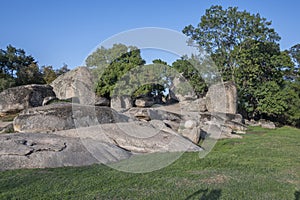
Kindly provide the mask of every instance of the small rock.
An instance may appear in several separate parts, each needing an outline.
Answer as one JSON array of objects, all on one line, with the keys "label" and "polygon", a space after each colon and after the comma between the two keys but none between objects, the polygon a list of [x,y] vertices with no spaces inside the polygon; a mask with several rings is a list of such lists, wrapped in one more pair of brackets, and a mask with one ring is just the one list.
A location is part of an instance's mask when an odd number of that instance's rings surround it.
[{"label": "small rock", "polygon": [[196,127],[197,126],[197,122],[193,120],[187,120],[184,125],[185,128],[188,129],[192,129]]},{"label": "small rock", "polygon": [[98,106],[110,106],[110,100],[104,97],[102,97],[96,96],[95,99],[95,104],[93,105]]},{"label": "small rock", "polygon": [[58,98],[54,96],[48,96],[50,97],[45,97],[42,103],[42,107],[43,106],[50,104],[52,101],[58,100]]},{"label": "small rock", "polygon": [[142,108],[146,107],[150,107],[154,105],[155,103],[153,99],[139,98],[141,99],[136,99],[135,101],[135,105],[138,107],[142,107]]},{"label": "small rock", "polygon": [[196,127],[192,128],[192,130],[188,129],[186,129],[182,130],[181,135],[185,137],[192,141],[193,143],[198,144],[198,143],[200,139],[200,132],[199,128]]},{"label": "small rock", "polygon": [[274,123],[270,121],[260,120],[259,123],[260,123],[262,128],[271,129],[275,129],[276,127]]}]

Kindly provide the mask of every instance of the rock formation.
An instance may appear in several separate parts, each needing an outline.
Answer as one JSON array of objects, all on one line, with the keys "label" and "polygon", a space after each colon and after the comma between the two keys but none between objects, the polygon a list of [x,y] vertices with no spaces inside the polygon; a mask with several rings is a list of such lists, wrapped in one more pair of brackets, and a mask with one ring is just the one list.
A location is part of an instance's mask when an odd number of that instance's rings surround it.
[{"label": "rock formation", "polygon": [[79,99],[80,104],[90,105],[94,105],[96,97],[95,96],[94,90],[95,78],[91,72],[87,67],[77,67],[77,68],[66,73],[60,76],[51,83],[51,87],[52,86],[57,98],[62,99],[67,99],[74,98]]},{"label": "rock formation", "polygon": [[[75,166],[80,166],[89,165],[97,163],[110,163],[129,158],[131,153],[114,145],[95,140],[89,139],[88,138],[84,139],[77,138],[65,137],[53,134],[27,133],[15,133],[11,134],[0,134],[0,170],[23,168],[39,168],[52,167]],[[101,154],[101,157],[96,159],[91,152],[87,150],[83,143],[88,144],[90,149],[93,149],[93,153]]]},{"label": "rock formation", "polygon": [[32,84],[34,85],[29,85],[21,86],[10,88],[1,92],[0,95],[0,116],[9,113],[17,113],[23,110],[28,108],[42,106],[42,105],[44,98],[51,96],[55,96],[55,93],[53,91],[51,86],[47,85],[40,85]]},{"label": "rock formation", "polygon": [[117,111],[122,112],[127,110],[133,107],[133,105],[132,98],[129,96],[124,95],[120,96],[113,96],[111,99],[111,108],[112,108]]},{"label": "rock formation", "polygon": [[210,86],[208,91],[206,95],[206,106],[209,112],[213,112],[228,113],[236,114],[237,110],[237,90],[235,84],[232,82],[223,82],[225,83],[221,83]]},{"label": "rock formation", "polygon": [[128,117],[118,113],[112,109],[108,107],[86,106],[88,105],[75,104],[64,103],[60,104],[53,104],[41,107],[27,109],[20,113],[14,120],[14,130],[18,132],[28,132],[35,133],[48,132],[52,132],[61,130],[72,129],[80,127],[84,127],[107,123],[125,122],[128,121]]},{"label": "rock formation", "polygon": [[[133,102],[130,96],[118,96],[112,97],[110,102],[107,98],[96,97],[93,89],[94,79],[88,68],[80,67],[57,78],[50,86],[44,85],[31,85],[8,89],[2,92],[0,98],[0,115],[4,113],[17,112],[24,110],[13,120],[13,130],[20,133],[0,134],[0,170],[23,168],[74,166],[87,165],[97,163],[110,163],[129,158],[133,155],[150,153],[165,152],[203,151],[198,144],[201,139],[212,139],[242,137],[236,133],[243,133],[247,128],[243,123],[242,115],[237,114],[237,94],[235,84],[227,82],[210,86],[205,98],[198,98],[192,93],[183,89],[188,87],[188,83],[179,79],[174,81],[170,96],[174,96],[176,104],[157,105],[155,99],[145,99],[141,98]],[[73,103],[52,103],[59,99],[73,99]],[[7,126],[11,129],[12,124],[1,124],[0,131],[6,130]],[[181,94],[171,94],[177,90],[184,92]],[[271,123],[267,126],[273,127]]]}]

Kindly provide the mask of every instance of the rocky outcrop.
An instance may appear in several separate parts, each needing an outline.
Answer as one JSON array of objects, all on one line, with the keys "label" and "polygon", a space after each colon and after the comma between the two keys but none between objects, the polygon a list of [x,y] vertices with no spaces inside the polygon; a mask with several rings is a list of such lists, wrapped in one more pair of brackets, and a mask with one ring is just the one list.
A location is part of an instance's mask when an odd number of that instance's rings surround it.
[{"label": "rocky outcrop", "polygon": [[124,115],[118,113],[112,109],[108,107],[96,107],[77,104],[61,103],[63,104],[55,104],[47,105],[42,107],[32,108],[25,110],[18,115],[14,120],[14,130],[18,132],[30,132],[34,133],[47,132],[52,132],[56,131],[76,128],[81,127],[93,126],[99,124],[108,123],[123,122],[128,121],[129,118]]},{"label": "rocky outcrop", "polygon": [[50,96],[45,98],[44,99],[42,103],[42,106],[48,105],[49,104],[55,101],[56,101],[60,100],[56,97],[54,96]]},{"label": "rocky outcrop", "polygon": [[62,99],[66,99],[75,98],[79,99],[80,104],[89,105],[94,105],[95,101],[95,96],[94,89],[95,79],[93,75],[90,70],[86,67],[77,67],[77,68],[66,73],[60,76],[51,83],[51,87],[52,86],[57,98]]},{"label": "rocky outcrop", "polygon": [[169,112],[166,110],[162,110],[154,108],[133,108],[124,113],[124,114],[128,115],[131,118],[135,118],[139,120],[149,121],[154,120],[159,120],[163,121],[164,120],[171,121],[175,121],[179,124],[181,120],[181,116],[182,115],[170,112]]},{"label": "rocky outcrop", "polygon": [[[161,121],[153,120],[151,123],[135,121],[135,122],[124,123],[102,124],[100,125],[70,130],[60,131],[55,133],[63,136],[72,137],[79,137],[83,139],[89,138],[94,140],[101,141],[105,143],[111,143],[122,148],[135,153],[143,153],[166,152],[174,152],[197,151],[202,151],[202,148],[194,144],[190,141],[181,136],[169,128],[164,125]],[[87,146],[88,150],[90,148]]]},{"label": "rocky outcrop", "polygon": [[122,112],[127,110],[133,107],[132,97],[131,99],[131,97],[126,95],[121,95],[123,96],[113,96],[111,99],[111,108],[112,108],[117,111]]},{"label": "rocky outcrop", "polygon": [[154,105],[155,103],[154,99],[148,98],[140,98],[135,100],[135,105],[138,107],[144,107],[142,108],[146,107],[150,107]]},{"label": "rocky outcrop", "polygon": [[245,119],[245,123],[250,126],[259,126],[263,128],[270,129],[276,129],[276,126],[274,122],[263,119],[258,120],[260,121],[250,120],[252,121],[246,120]]},{"label": "rocky outcrop", "polygon": [[210,112],[214,112],[227,113],[236,114],[237,110],[237,90],[235,84],[232,82],[223,82],[225,83],[221,83],[210,86],[206,95],[206,106],[208,111]]},{"label": "rocky outcrop", "polygon": [[32,84],[34,85],[29,85],[21,86],[10,88],[1,92],[0,95],[0,116],[9,113],[16,113],[28,108],[42,106],[42,105],[44,98],[51,96],[55,96],[55,93],[53,91],[51,86],[47,85],[42,85]]},{"label": "rocky outcrop", "polygon": [[97,106],[110,106],[110,102],[109,99],[108,99],[104,97],[97,96],[95,97],[95,101],[94,105]]},{"label": "rocky outcrop", "polygon": [[184,101],[180,102],[180,104],[181,108],[185,110],[185,111],[192,112],[206,112],[207,110],[206,102],[206,98],[201,98],[191,101]]},{"label": "rocky outcrop", "polygon": [[4,122],[0,121],[0,134],[5,133],[9,133],[14,132],[13,125],[13,123],[11,122]]},{"label": "rocky outcrop", "polygon": [[[95,140],[79,138],[72,138],[51,134],[29,133],[16,133],[12,134],[0,134],[0,170],[23,168],[38,168],[72,166],[83,166],[98,163],[110,163],[119,161],[130,157],[131,153],[114,145]],[[96,158],[93,154],[102,155]],[[84,146],[89,145],[89,150]]]}]

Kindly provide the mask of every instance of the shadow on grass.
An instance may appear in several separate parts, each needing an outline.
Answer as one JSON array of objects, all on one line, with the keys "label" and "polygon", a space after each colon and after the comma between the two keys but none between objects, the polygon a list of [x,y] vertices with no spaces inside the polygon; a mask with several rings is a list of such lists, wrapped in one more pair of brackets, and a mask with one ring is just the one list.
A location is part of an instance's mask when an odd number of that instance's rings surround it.
[{"label": "shadow on grass", "polygon": [[300,192],[299,191],[295,191],[294,196],[295,196],[295,200],[300,200]]},{"label": "shadow on grass", "polygon": [[188,196],[185,200],[195,199],[204,200],[218,200],[221,196],[221,191],[220,189],[214,190],[209,191],[208,189],[201,189]]}]

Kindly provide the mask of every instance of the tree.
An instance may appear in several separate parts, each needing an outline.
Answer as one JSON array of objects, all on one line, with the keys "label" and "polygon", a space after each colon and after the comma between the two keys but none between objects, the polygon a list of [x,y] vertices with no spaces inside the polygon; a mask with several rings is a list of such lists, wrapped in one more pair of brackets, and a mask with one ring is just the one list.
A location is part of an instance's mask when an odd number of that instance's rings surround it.
[{"label": "tree", "polygon": [[197,96],[203,96],[203,95],[207,90],[207,86],[205,82],[201,76],[200,72],[193,66],[193,60],[192,58],[188,59],[189,58],[181,57],[183,58],[179,59],[172,63],[172,68],[174,68],[177,72],[182,74],[183,77],[187,80]]},{"label": "tree", "polygon": [[49,84],[55,80],[58,76],[56,72],[53,68],[52,66],[43,66],[42,68],[43,78],[46,83]]},{"label": "tree", "polygon": [[289,54],[292,60],[295,64],[295,67],[291,70],[289,72],[289,76],[290,74],[289,78],[292,80],[294,80],[299,79],[300,75],[300,44],[297,44],[293,46],[288,50],[285,52]]},{"label": "tree", "polygon": [[66,64],[64,64],[61,68],[54,70],[52,66],[43,66],[41,72],[42,70],[43,78],[44,82],[48,84],[49,84],[54,81],[57,77],[66,73],[70,70]]},{"label": "tree", "polygon": [[57,77],[68,72],[69,71],[71,70],[69,69],[67,64],[65,64],[60,68],[55,71],[55,72],[57,76]]},{"label": "tree", "polygon": [[242,52],[243,48],[241,44],[247,40],[252,40],[260,42],[270,42],[275,43],[281,40],[279,36],[271,26],[271,22],[262,17],[258,14],[251,14],[245,11],[239,11],[237,7],[230,7],[225,10],[220,6],[213,6],[206,10],[205,15],[201,17],[201,21],[196,28],[191,25],[186,26],[183,30],[183,33],[190,37],[190,43],[195,42],[209,53],[219,68],[224,80],[231,80],[235,81],[235,69],[238,63],[236,61],[238,57],[239,53],[232,55],[232,51],[238,46],[241,47],[237,50]]},{"label": "tree", "polygon": [[128,47],[122,44],[114,44],[112,48],[107,49],[103,47],[99,48],[87,58],[86,62],[87,66],[95,70],[95,72],[98,76],[98,81],[96,84],[96,93],[100,96],[111,97],[113,91],[116,83],[120,80],[120,78],[130,70],[140,65],[144,65],[145,63],[140,54],[140,50],[135,47],[130,46]]},{"label": "tree", "polygon": [[4,50],[0,49],[0,69],[1,87],[0,85],[1,90],[5,89],[9,87],[22,85],[35,83],[37,84],[44,83],[40,70],[35,59],[31,56],[26,54],[26,52],[22,49],[18,49],[10,45]]},{"label": "tree", "polygon": [[300,90],[299,81],[300,45],[294,45],[289,51],[281,51],[278,43],[280,37],[271,26],[271,22],[262,17],[258,14],[251,14],[245,11],[239,11],[237,7],[230,7],[224,10],[221,6],[213,6],[206,10],[205,14],[196,28],[191,25],[185,27],[183,33],[190,37],[189,45],[195,43],[205,49],[210,55],[220,70],[223,80],[233,80],[236,84],[238,88],[238,104],[239,112],[245,117],[251,119],[267,118],[284,124],[299,125],[300,117],[299,106]]},{"label": "tree", "polygon": [[24,66],[20,67],[16,73],[16,85],[20,85],[35,84],[43,84],[45,83],[43,77],[43,75],[39,68],[39,67],[36,62],[33,62],[27,66]]}]

